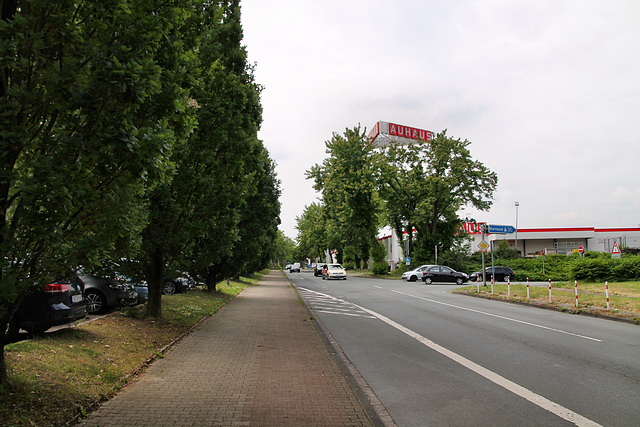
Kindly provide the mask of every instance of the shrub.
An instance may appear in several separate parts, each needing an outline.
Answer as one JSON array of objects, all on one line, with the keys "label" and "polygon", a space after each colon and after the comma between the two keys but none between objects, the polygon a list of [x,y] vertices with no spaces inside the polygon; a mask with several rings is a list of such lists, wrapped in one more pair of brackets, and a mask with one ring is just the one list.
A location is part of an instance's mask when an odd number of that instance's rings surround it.
[{"label": "shrub", "polygon": [[380,261],[382,262],[377,262],[373,264],[372,271],[373,274],[377,276],[380,275],[387,274],[389,270],[389,264],[385,261]]},{"label": "shrub", "polygon": [[374,262],[380,262],[384,260],[386,255],[386,250],[385,246],[381,243],[377,241],[372,244],[370,248],[369,253],[370,258],[374,260]]},{"label": "shrub", "polygon": [[592,282],[608,280],[612,280],[614,278],[613,271],[614,264],[612,259],[595,258],[593,259],[586,259],[581,262],[575,264],[572,269],[572,275],[575,280],[583,280]]},{"label": "shrub", "polygon": [[343,268],[346,270],[354,270],[356,267],[354,262],[352,261],[348,261],[343,263]]}]

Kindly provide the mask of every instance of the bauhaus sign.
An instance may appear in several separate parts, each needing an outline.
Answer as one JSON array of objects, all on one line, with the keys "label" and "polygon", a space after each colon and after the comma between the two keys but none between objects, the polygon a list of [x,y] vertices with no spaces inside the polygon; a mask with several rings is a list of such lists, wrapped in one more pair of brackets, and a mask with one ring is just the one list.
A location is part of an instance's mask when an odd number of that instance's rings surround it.
[{"label": "bauhaus sign", "polygon": [[368,135],[369,140],[376,146],[383,146],[387,144],[391,141],[406,144],[419,140],[426,141],[433,140],[435,137],[435,132],[411,127],[394,123],[379,121],[374,126]]},{"label": "bauhaus sign", "polygon": [[417,140],[419,139],[425,141],[432,140],[435,136],[433,132],[402,125],[392,123],[388,123],[388,131],[389,135],[393,135],[406,138]]}]

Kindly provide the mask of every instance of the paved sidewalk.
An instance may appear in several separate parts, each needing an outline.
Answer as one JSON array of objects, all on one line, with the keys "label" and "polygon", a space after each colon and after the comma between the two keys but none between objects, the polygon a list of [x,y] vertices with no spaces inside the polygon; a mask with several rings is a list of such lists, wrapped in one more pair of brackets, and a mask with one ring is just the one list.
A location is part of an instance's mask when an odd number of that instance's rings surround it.
[{"label": "paved sidewalk", "polygon": [[305,307],[300,303],[295,291],[280,271],[270,271],[258,285],[250,287],[171,349],[163,358],[155,362],[138,378],[80,423],[86,426],[364,426],[373,425],[333,357]]}]

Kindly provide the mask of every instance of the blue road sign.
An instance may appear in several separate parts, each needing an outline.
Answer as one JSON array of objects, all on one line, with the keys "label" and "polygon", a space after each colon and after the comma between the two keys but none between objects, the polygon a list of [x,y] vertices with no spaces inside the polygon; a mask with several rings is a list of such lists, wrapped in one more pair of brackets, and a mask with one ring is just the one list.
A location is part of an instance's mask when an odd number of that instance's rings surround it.
[{"label": "blue road sign", "polygon": [[493,225],[489,224],[488,227],[488,233],[493,234],[508,234],[515,233],[516,229],[512,226],[500,225]]}]

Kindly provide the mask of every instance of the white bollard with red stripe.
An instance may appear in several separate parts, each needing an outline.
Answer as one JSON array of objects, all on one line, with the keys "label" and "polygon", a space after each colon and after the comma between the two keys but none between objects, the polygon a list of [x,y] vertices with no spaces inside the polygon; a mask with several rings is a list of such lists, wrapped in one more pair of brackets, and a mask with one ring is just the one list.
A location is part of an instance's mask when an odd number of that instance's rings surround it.
[{"label": "white bollard with red stripe", "polygon": [[578,301],[578,293],[577,280],[575,280],[575,304],[576,308],[577,308],[579,304]]},{"label": "white bollard with red stripe", "polygon": [[527,276],[527,298],[529,301],[530,297],[530,292],[529,283],[529,279]]},{"label": "white bollard with red stripe", "polygon": [[510,276],[508,276],[508,298],[510,298]]},{"label": "white bollard with red stripe", "polygon": [[491,279],[491,295],[495,294],[494,293],[494,277],[492,274]]},{"label": "white bollard with red stripe", "polygon": [[549,279],[549,303],[552,303],[552,296],[551,283],[551,279]]},{"label": "white bollard with red stripe", "polygon": [[606,283],[605,281],[606,296],[606,300],[607,310],[611,309],[610,308],[609,295],[608,280]]}]

